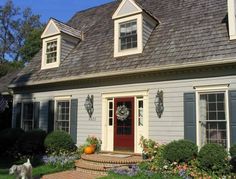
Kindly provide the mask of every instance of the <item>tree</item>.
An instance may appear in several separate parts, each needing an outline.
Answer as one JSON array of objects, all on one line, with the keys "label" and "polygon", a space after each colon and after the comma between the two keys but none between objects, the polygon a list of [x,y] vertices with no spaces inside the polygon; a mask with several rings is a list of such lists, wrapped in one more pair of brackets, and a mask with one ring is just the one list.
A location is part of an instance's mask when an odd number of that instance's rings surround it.
[{"label": "tree", "polygon": [[[19,8],[14,6],[12,0],[8,0],[4,6],[0,6],[0,63],[2,63],[6,60],[21,61],[24,57],[24,62],[29,61],[36,52],[40,49],[41,45],[34,45],[35,48],[33,48],[31,53],[29,48],[27,53],[24,46],[26,41],[30,45],[30,39],[34,40],[38,43],[42,43],[37,38],[41,39],[39,33],[43,26],[40,20],[40,16],[33,14],[30,8],[27,8],[23,10]],[[26,57],[31,57],[30,59],[26,59]],[[29,56],[29,52],[31,55]]]},{"label": "tree", "polygon": [[43,28],[39,29],[35,29],[30,32],[26,38],[24,42],[24,44],[20,49],[20,55],[22,59],[23,63],[26,63],[30,61],[39,50],[42,46],[42,43],[40,37],[43,31]]},{"label": "tree", "polygon": [[7,1],[5,5],[3,6],[4,7],[0,6],[0,62],[3,63],[3,62],[6,58],[6,55],[11,52],[10,51],[11,47],[14,42],[14,32],[13,32],[16,22],[17,21],[13,18],[19,14],[19,9],[15,7],[14,6],[12,2],[13,1]]}]

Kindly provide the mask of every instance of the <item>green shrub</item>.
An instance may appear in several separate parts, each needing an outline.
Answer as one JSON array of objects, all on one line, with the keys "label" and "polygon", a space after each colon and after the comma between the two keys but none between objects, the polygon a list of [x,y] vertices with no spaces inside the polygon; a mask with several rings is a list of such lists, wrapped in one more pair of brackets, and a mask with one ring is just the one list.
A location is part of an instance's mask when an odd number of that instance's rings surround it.
[{"label": "green shrub", "polygon": [[228,154],[227,153],[223,146],[216,144],[206,144],[206,145],[202,147],[197,158],[197,159],[199,163],[199,167],[204,170],[208,172],[212,172],[217,174],[220,175],[227,173],[229,170]]},{"label": "green shrub", "polygon": [[55,131],[49,134],[48,134],[44,142],[44,147],[45,145],[46,150],[49,154],[53,154],[58,155],[62,152],[70,152],[75,151],[76,147],[70,135],[67,133],[63,131]]},{"label": "green shrub", "polygon": [[177,141],[173,141],[166,145],[166,146],[164,149],[163,158],[171,162],[186,162],[196,157],[198,152],[198,147],[193,142],[186,140],[179,140]]},{"label": "green shrub", "polygon": [[24,135],[24,131],[22,129],[16,128],[9,128],[11,129],[6,129],[0,132],[0,152],[2,155],[11,154],[11,151],[14,150],[15,146],[15,145],[20,138]]},{"label": "green shrub", "polygon": [[25,133],[22,137],[18,142],[18,150],[21,154],[26,155],[32,155],[43,154],[45,151],[44,145],[44,141],[46,136],[46,132],[40,129],[35,129],[37,130],[34,130],[26,132]]}]

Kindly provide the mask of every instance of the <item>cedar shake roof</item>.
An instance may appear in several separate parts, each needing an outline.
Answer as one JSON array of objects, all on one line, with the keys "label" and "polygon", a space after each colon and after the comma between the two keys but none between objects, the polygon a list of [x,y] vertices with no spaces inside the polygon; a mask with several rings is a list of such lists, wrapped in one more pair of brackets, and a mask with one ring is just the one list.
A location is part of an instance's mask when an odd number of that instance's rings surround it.
[{"label": "cedar shake roof", "polygon": [[65,24],[53,18],[52,19],[53,21],[59,29],[60,31],[67,34],[81,39],[82,35],[82,32],[76,29],[72,28],[72,27]]},{"label": "cedar shake roof", "polygon": [[15,71],[10,72],[0,78],[0,94],[3,93],[7,93],[9,92],[8,85],[12,82],[19,72],[19,70],[15,70]]},{"label": "cedar shake roof", "polygon": [[159,20],[160,24],[153,31],[144,49],[142,54],[127,56],[120,58],[113,58],[114,39],[114,24],[112,16],[119,4],[117,1],[79,12],[72,17],[68,25],[83,32],[84,34],[84,40],[80,42],[78,46],[72,50],[66,59],[61,59],[60,66],[57,68],[41,70],[41,52],[39,52],[29,64],[20,73],[18,79],[15,80],[14,85],[30,85],[42,83],[48,83],[63,80],[82,78],[123,73],[128,73],[132,71],[140,72],[150,69],[156,70],[165,68],[187,66],[195,64],[203,65],[213,63],[226,63],[230,61],[236,62],[232,57],[236,57],[236,40],[229,41],[227,18],[227,0],[136,0],[139,5]]}]

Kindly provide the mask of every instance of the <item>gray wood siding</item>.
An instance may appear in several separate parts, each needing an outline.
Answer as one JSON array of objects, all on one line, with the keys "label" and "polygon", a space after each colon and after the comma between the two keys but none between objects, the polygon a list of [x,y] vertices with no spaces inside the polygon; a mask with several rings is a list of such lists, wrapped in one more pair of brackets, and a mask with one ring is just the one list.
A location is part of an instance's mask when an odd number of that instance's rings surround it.
[{"label": "gray wood siding", "polygon": [[155,26],[156,25],[148,21],[145,17],[144,15],[143,24],[143,46],[145,46],[153,30]]},{"label": "gray wood siding", "polygon": [[[14,95],[14,105],[24,99],[30,98],[40,102],[40,119],[39,126],[46,130],[47,128],[47,110],[48,100],[58,96],[66,96],[71,95],[71,98],[78,98],[78,114],[77,139],[78,145],[83,144],[88,135],[95,135],[101,138],[102,130],[102,93],[116,92],[124,90],[126,91],[149,90],[149,137],[162,143],[166,143],[173,140],[182,139],[184,136],[184,128],[183,105],[183,94],[187,92],[196,92],[192,87],[197,86],[219,84],[230,84],[229,90],[236,90],[236,76],[226,76],[224,77],[200,78],[192,79],[176,80],[157,82],[140,83],[125,85],[108,86],[100,87],[67,90],[44,92],[34,93],[30,95],[18,94]],[[159,120],[155,111],[154,104],[155,95],[158,89],[164,90],[164,111],[162,116]],[[89,121],[89,117],[84,107],[85,100],[88,94],[94,94],[94,110],[93,119]],[[13,124],[15,121],[15,113],[13,113]]]},{"label": "gray wood siding", "polygon": [[63,34],[62,36],[61,43],[61,61],[63,61],[71,51],[76,45],[79,41],[78,39],[71,37],[67,35]]}]

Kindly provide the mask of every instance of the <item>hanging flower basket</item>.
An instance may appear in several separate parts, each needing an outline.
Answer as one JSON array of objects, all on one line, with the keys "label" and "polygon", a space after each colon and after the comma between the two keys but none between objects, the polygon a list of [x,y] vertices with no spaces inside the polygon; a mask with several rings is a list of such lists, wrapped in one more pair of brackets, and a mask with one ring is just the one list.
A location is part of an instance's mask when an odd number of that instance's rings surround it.
[{"label": "hanging flower basket", "polygon": [[123,106],[118,106],[117,109],[116,113],[118,120],[122,121],[126,120],[130,113],[128,109],[125,105],[121,105]]}]

